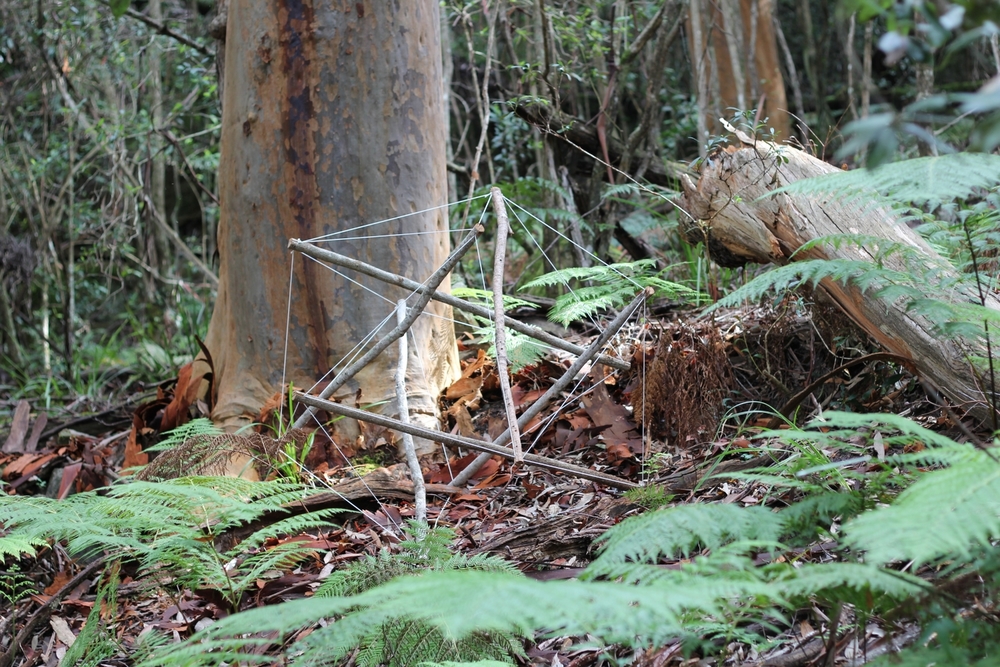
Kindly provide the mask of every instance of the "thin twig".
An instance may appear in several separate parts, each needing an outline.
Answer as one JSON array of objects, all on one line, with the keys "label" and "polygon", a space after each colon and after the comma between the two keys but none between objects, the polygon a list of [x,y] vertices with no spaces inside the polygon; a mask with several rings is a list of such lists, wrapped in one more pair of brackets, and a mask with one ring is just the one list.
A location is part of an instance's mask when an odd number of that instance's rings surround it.
[{"label": "thin twig", "polygon": [[[126,12],[129,17],[137,20],[145,24],[158,33],[169,37],[193,49],[206,56],[213,57],[214,55],[208,47],[181,33],[176,32],[162,23],[156,21],[129,7]],[[100,2],[106,6],[111,7],[110,0],[100,0]]]},{"label": "thin twig", "polygon": [[834,612],[832,619],[830,620],[829,633],[825,649],[826,654],[824,662],[825,667],[834,667],[836,659],[836,647],[838,631],[843,609],[842,603],[837,603]]},{"label": "thin twig", "polygon": [[174,146],[191,176],[192,180],[197,187],[209,197],[218,206],[220,206],[220,202],[217,196],[210,190],[198,179],[197,174],[189,162],[185,154],[181,148],[178,138],[168,129],[159,129],[160,133]]},{"label": "thin twig", "polygon": [[[987,403],[990,407],[993,436],[997,433],[998,427],[996,387],[995,374],[988,319],[983,320],[990,381],[990,395]],[[972,240],[967,218],[963,218],[962,224],[971,256],[973,272],[975,277],[980,304],[985,310],[986,306],[986,298],[981,279],[975,247]]]},{"label": "thin twig", "polygon": [[[406,458],[414,488],[415,520],[421,523],[426,523],[426,493],[422,471],[416,452],[412,435],[404,432],[402,438]],[[400,421],[405,424],[410,424],[406,385],[406,377],[408,353],[407,338],[405,334],[399,338],[399,355],[395,380],[395,389]],[[401,299],[397,302],[396,317],[398,326],[403,326],[406,320],[407,307],[405,299]]]},{"label": "thin twig", "polygon": [[[484,1],[483,8],[488,20],[488,33],[485,65],[482,86],[480,91],[477,69],[474,62],[470,62],[474,88],[477,92],[476,105],[480,118],[481,132],[471,167],[469,189],[467,199],[472,197],[475,191],[476,184],[480,177],[479,172],[479,165],[488,135],[489,121],[489,82],[495,36],[495,26],[500,7],[495,7],[492,17],[489,16],[489,3]],[[466,35],[471,60],[474,54],[472,39],[466,22]],[[471,202],[465,212],[466,219],[471,206]]]},{"label": "thin twig", "polygon": [[[434,292],[462,257],[474,244],[484,229],[481,225],[476,225],[436,271],[424,282],[428,290],[421,294],[404,321],[382,338],[360,358],[339,373],[320,394],[320,398],[326,399],[339,389],[408,330],[413,323],[420,316],[431,299]],[[302,428],[306,426],[315,413],[315,409],[308,409],[293,423],[293,428]],[[289,249],[293,246],[294,239],[289,242]]]},{"label": "thin twig", "polygon": [[[336,253],[293,238],[288,244],[289,248],[318,260],[356,271],[386,283],[424,294],[430,292],[434,300],[483,318],[492,320],[494,313],[490,308],[469,302],[447,293],[431,290],[426,286],[409,279],[373,266],[359,260]],[[537,327],[509,318],[505,320],[507,327],[552,347],[577,355],[583,354],[585,348],[548,333]],[[597,360],[604,365],[627,372],[630,368],[630,364],[622,360],[602,355]]]},{"label": "thin twig", "polygon": [[[295,399],[313,410],[321,409],[331,413],[381,426],[401,432],[407,432],[414,436],[458,448],[462,447],[501,456],[509,460],[514,460],[514,453],[510,448],[483,441],[425,428],[412,424],[404,424],[398,420],[375,413],[353,408],[299,392],[295,392]],[[578,477],[616,488],[624,489],[639,488],[636,483],[579,466],[528,453],[524,455],[524,463],[530,465]]]},{"label": "thin twig", "polygon": [[497,218],[497,228],[494,249],[494,259],[492,283],[494,318],[494,342],[496,354],[496,368],[502,393],[507,418],[512,446],[515,456],[515,463],[523,462],[523,453],[521,447],[520,434],[510,387],[504,323],[505,317],[503,298],[504,264],[507,237],[509,233],[509,222],[501,191],[493,186],[491,193],[494,211]]},{"label": "thin twig", "polygon": [[[573,381],[586,364],[591,362],[605,345],[621,328],[652,293],[652,288],[646,288],[624,309],[620,313],[577,359],[552,386],[527,409],[517,421],[519,428],[524,428],[560,393]],[[461,486],[467,483],[471,478],[492,455],[484,452],[451,481],[454,486]],[[509,432],[504,432],[493,443],[502,446],[509,437]]]},{"label": "thin twig", "polygon": [[37,610],[13,640],[8,650],[0,656],[0,667],[9,667],[13,664],[14,658],[23,653],[21,647],[35,631],[37,627],[47,619],[65,596],[71,592],[85,579],[104,564],[104,557],[99,557],[78,573],[63,586],[41,607]]}]

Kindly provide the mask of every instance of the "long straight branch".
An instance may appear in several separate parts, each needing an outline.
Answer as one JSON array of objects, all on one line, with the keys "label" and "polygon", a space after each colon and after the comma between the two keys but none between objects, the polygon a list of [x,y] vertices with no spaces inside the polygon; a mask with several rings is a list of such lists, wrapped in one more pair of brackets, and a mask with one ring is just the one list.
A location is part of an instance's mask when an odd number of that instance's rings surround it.
[{"label": "long straight branch", "polygon": [[[466,301],[447,293],[430,290],[427,286],[410,279],[378,268],[359,260],[336,253],[293,238],[288,244],[289,248],[318,260],[352,270],[382,281],[388,284],[423,293],[431,292],[434,300],[483,318],[492,320],[494,315],[492,309]],[[583,354],[586,349],[555,336],[535,326],[526,324],[514,319],[506,319],[506,325],[510,328],[552,347],[577,355]],[[596,360],[607,366],[625,371],[630,370],[630,363],[601,354]]]},{"label": "long straight branch", "polygon": [[[426,281],[427,290],[421,294],[405,319],[371,348],[364,355],[338,374],[319,395],[325,400],[345,384],[394,342],[404,335],[422,313],[437,288],[451,271],[461,258],[476,241],[479,235],[485,231],[482,225],[476,225],[436,271]],[[293,428],[301,428],[307,425],[314,414],[316,409],[309,408],[294,423]],[[288,247],[292,247],[293,238]]]},{"label": "long straight branch", "polygon": [[497,220],[497,228],[495,241],[492,283],[494,314],[494,342],[496,353],[497,373],[502,393],[512,446],[515,456],[515,462],[521,462],[523,457],[515,407],[512,398],[508,370],[508,363],[506,346],[505,317],[503,299],[504,265],[507,238],[509,231],[509,222],[501,191],[494,186],[491,190],[492,203]]},{"label": "long straight branch", "polygon": [[[518,428],[524,429],[548,404],[572,382],[585,365],[593,360],[604,346],[621,328],[642,304],[653,292],[652,288],[644,288],[627,307],[622,310],[599,337],[594,340],[591,344],[549,389],[528,408],[517,421]],[[467,483],[493,454],[484,452],[452,480],[451,485],[461,486]],[[503,445],[510,438],[510,431],[505,431],[492,444]]]},{"label": "long straight branch", "polygon": [[[414,488],[415,520],[421,523],[426,523],[426,492],[421,467],[416,452],[412,434],[403,432],[402,436],[405,454]],[[395,380],[395,390],[400,421],[406,424],[410,424],[408,402],[406,388],[406,376],[408,356],[407,336],[405,334],[399,338],[399,355]],[[405,299],[401,299],[397,302],[396,317],[398,326],[402,326],[406,319],[407,308]]]},{"label": "long straight branch", "polygon": [[[480,440],[459,436],[410,424],[404,424],[398,420],[381,415],[325,400],[295,391],[295,399],[312,410],[320,409],[335,414],[374,424],[453,447],[463,447],[477,451],[488,452],[513,461],[515,455],[511,449]],[[524,455],[524,463],[538,467],[559,472],[621,489],[639,488],[636,483],[586,468],[529,453]]]}]

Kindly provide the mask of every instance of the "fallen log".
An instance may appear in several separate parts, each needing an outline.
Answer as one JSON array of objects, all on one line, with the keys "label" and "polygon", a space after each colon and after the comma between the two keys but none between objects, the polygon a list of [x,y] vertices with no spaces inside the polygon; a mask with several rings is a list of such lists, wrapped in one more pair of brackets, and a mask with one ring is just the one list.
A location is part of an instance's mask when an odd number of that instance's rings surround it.
[{"label": "fallen log", "polygon": [[[892,243],[904,243],[926,258],[928,266],[943,266],[948,262],[888,209],[838,194],[808,195],[776,191],[796,181],[839,171],[838,169],[794,148],[756,141],[739,132],[737,144],[715,154],[706,161],[696,185],[690,177],[681,177],[684,194],[680,205],[692,215],[684,232],[691,242],[705,241],[712,257],[719,265],[734,267],[753,262],[782,264],[809,259],[842,259],[875,261],[875,246],[821,244],[797,253],[804,244],[822,237],[841,234],[883,238]],[[931,381],[959,409],[986,423],[992,421],[991,403],[986,397],[991,382],[969,360],[987,358],[985,344],[957,336],[945,337],[935,331],[934,321],[907,309],[908,299],[878,298],[874,291],[826,278],[819,287],[850,318],[888,352],[911,361],[922,379]],[[892,255],[880,259],[888,270],[906,270],[902,260]],[[973,300],[973,295],[956,292],[947,297],[956,303]],[[1000,302],[989,293],[986,307],[1000,312]]]}]

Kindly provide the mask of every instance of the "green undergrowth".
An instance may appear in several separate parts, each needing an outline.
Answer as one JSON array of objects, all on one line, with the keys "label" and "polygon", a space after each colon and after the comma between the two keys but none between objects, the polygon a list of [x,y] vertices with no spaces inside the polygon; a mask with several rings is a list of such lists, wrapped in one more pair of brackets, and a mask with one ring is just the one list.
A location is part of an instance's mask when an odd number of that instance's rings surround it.
[{"label": "green undergrowth", "polygon": [[[803,614],[843,619],[835,629],[844,637],[876,621],[886,628],[916,620],[921,628],[919,640],[896,656],[879,658],[881,664],[987,665],[1000,651],[1000,628],[993,609],[1000,587],[1000,460],[996,440],[977,445],[955,440],[897,415],[828,412],[805,427],[761,434],[759,451],[773,454],[773,466],[736,475],[767,490],[757,505],[697,502],[682,505],[654,490],[635,492],[632,499],[650,510],[616,524],[597,540],[598,554],[576,580],[541,582],[523,576],[498,559],[451,554],[448,534],[417,526],[394,554],[386,551],[334,572],[312,596],[244,611],[244,592],[267,570],[287,568],[308,554],[292,542],[264,543],[268,537],[292,536],[331,521],[332,512],[289,516],[227,548],[222,538],[267,514],[279,513],[309,492],[297,483],[195,478],[156,483],[135,482],[62,500],[0,496],[4,527],[0,555],[10,561],[39,554],[59,541],[76,558],[105,557],[110,568],[133,565],[152,586],[218,591],[231,613],[177,645],[151,637],[137,657],[143,667],[273,663],[276,651],[290,665],[337,665],[351,654],[358,665],[408,665],[449,659],[510,662],[521,652],[521,639],[566,636],[588,645],[615,647],[618,656],[680,640],[687,655],[721,656],[734,641],[765,650]],[[798,284],[828,279],[851,283],[935,322],[934,335],[988,343],[998,317],[985,303],[985,291],[994,289],[997,160],[990,156],[951,164],[971,172],[972,189],[934,175],[954,158],[945,155],[934,162],[883,166],[875,178],[796,185],[803,196],[865,188],[861,195],[917,223],[946,260],[930,265],[909,245],[859,237],[821,239],[814,244],[852,244],[870,253],[869,259],[800,262],[763,274],[716,306],[783,295]],[[600,290],[633,286],[604,280],[599,273],[562,273],[547,279],[552,284],[574,279],[594,288],[590,305],[573,302],[573,309],[614,307],[616,299]],[[92,642],[100,656],[116,635],[95,623]],[[994,366],[988,354],[969,360],[984,379]],[[23,595],[23,578],[0,585],[11,600]],[[824,544],[823,559],[808,555],[818,540]],[[110,601],[113,585],[101,593]]]},{"label": "green undergrowth", "polygon": [[[542,582],[523,577],[498,558],[452,555],[447,546],[452,534],[411,526],[412,536],[393,555],[386,551],[334,572],[311,597],[232,614],[179,644],[152,646],[142,665],[205,665],[271,663],[275,656],[259,650],[285,644],[284,659],[295,665],[337,664],[355,649],[357,665],[406,665],[452,658],[510,661],[521,650],[518,637],[565,635],[636,650],[682,638],[689,653],[715,654],[735,640],[766,648],[769,636],[787,629],[796,610],[850,608],[855,625],[876,617],[888,622],[916,617],[925,629],[920,642],[900,656],[910,665],[930,656],[941,665],[973,664],[1000,649],[1000,637],[988,611],[965,610],[965,594],[990,599],[998,592],[1000,559],[991,543],[1000,537],[1000,467],[992,452],[957,442],[897,416],[827,413],[822,421],[763,440],[781,460],[776,466],[746,475],[772,489],[769,507],[708,503],[674,505],[626,519],[599,538],[599,555],[575,581]],[[20,505],[1,545],[12,551],[50,539],[63,538],[74,553],[93,553],[109,534],[80,528],[47,535],[29,499],[7,499],[3,510]],[[804,557],[801,547],[819,539],[836,541],[834,561],[820,562]],[[150,558],[169,558],[176,568],[182,561],[162,544],[153,552],[135,551],[149,572],[163,572]],[[187,506],[188,521],[202,513],[207,492],[199,491],[201,500]],[[226,526],[249,515],[234,508]],[[131,485],[142,491],[128,496],[148,495],[149,486]],[[59,517],[71,515],[64,500]],[[185,585],[197,585],[190,575],[183,576]],[[108,499],[123,498],[118,489]]]}]

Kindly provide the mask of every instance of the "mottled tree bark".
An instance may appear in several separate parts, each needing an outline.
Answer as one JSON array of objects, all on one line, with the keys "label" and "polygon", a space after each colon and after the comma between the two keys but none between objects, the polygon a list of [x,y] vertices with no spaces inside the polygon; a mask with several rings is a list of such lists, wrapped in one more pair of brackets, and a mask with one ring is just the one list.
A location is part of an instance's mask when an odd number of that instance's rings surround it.
[{"label": "mottled tree bark", "polygon": [[[228,0],[220,173],[221,216],[219,226],[220,288],[206,343],[214,359],[218,392],[212,418],[229,426],[247,421],[279,387],[282,375],[289,273],[288,238],[306,239],[446,204],[447,188],[438,3],[434,0],[336,0],[325,4],[308,0]],[[386,300],[298,255],[292,276],[286,381],[308,388],[331,368],[344,366],[343,357],[394,310],[395,301],[408,293],[360,276],[356,281],[384,296]],[[448,255],[447,212],[446,208],[355,231],[326,247],[422,282]],[[427,315],[420,318],[411,330],[408,386],[413,421],[436,425],[436,395],[457,373],[457,354],[451,322]],[[383,402],[379,409],[394,415],[394,352],[386,352],[340,392],[352,402],[358,390],[364,404]],[[427,311],[450,318],[450,310],[435,303]],[[374,237],[415,231],[421,234],[388,238]]]},{"label": "mottled tree bark", "polygon": [[[695,79],[702,82],[698,90],[700,115],[699,136],[724,132],[718,121],[719,116],[732,116],[731,108],[754,111],[760,106],[759,119],[768,118],[767,129],[773,128],[776,140],[785,142],[790,136],[790,116],[779,61],[778,46],[773,22],[775,7],[774,0],[725,0],[719,3],[694,0],[690,6],[689,24],[691,59],[696,71]],[[702,88],[711,82],[718,87],[718,95],[710,95]]]}]

